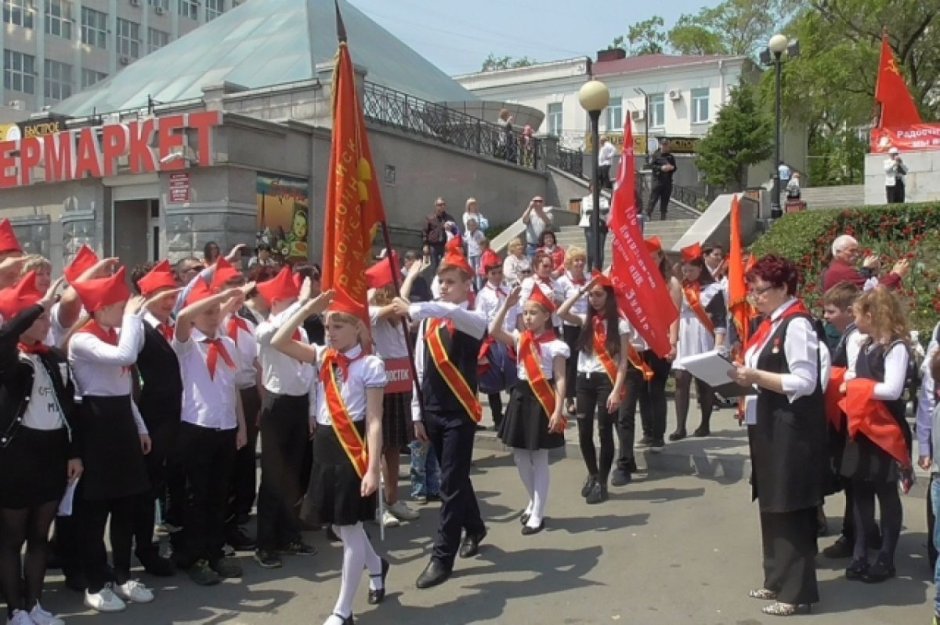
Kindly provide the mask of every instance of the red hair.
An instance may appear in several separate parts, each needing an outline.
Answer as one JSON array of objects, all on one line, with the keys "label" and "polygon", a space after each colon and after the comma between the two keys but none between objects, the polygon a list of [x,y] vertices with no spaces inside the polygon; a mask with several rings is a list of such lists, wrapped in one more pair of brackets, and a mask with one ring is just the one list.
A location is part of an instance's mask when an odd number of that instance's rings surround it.
[{"label": "red hair", "polygon": [[799,270],[794,263],[782,257],[770,253],[760,258],[746,274],[746,281],[751,282],[759,279],[776,288],[785,287],[788,295],[795,295],[800,278]]}]

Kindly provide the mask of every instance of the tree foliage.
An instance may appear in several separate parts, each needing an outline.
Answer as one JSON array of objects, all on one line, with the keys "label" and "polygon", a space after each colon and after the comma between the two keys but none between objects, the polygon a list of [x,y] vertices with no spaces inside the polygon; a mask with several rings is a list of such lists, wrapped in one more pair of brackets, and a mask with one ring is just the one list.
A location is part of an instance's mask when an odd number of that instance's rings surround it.
[{"label": "tree foliage", "polygon": [[659,16],[654,16],[648,19],[629,25],[625,36],[617,36],[609,47],[611,49],[619,48],[626,49],[629,55],[634,56],[657,54],[663,53],[667,37],[664,31],[664,19]]},{"label": "tree foliage", "polygon": [[769,117],[760,108],[758,95],[754,86],[743,84],[732,89],[728,103],[719,111],[717,120],[708,133],[697,145],[697,166],[707,184],[731,190],[741,190],[746,185],[747,167],[770,158],[773,146],[773,128]]},{"label": "tree foliage", "polygon": [[491,52],[482,63],[481,71],[485,72],[531,66],[536,63],[535,59],[532,59],[527,56],[516,58],[509,56],[497,56]]}]

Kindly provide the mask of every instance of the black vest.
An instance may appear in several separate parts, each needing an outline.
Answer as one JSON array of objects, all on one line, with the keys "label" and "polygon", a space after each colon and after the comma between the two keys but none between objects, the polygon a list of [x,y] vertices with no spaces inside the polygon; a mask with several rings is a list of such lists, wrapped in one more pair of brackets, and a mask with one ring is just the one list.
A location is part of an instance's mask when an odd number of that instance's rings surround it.
[{"label": "black vest", "polygon": [[842,334],[838,344],[837,344],[833,350],[831,361],[832,367],[839,367],[848,368],[847,342],[848,338],[856,329],[855,323],[850,323]]},{"label": "black vest", "polygon": [[[431,357],[427,342],[427,335],[424,337],[424,374],[421,388],[426,410],[434,413],[467,412],[440,374]],[[477,391],[477,362],[482,340],[455,329],[452,335],[442,328],[443,346],[451,362],[456,366],[475,395]],[[428,325],[428,319],[425,323],[425,333]]]},{"label": "black vest", "polygon": [[137,403],[142,416],[147,423],[168,419],[180,420],[181,416],[183,388],[178,358],[172,347],[165,339],[160,331],[144,319],[144,343],[138,357],[136,366],[141,379],[141,389]]}]

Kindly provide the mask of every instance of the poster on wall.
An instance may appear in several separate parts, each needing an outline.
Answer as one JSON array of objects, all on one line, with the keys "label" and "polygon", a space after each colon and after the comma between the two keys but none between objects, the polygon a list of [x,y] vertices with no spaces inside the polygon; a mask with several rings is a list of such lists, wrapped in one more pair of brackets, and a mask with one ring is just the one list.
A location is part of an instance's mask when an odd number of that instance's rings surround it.
[{"label": "poster on wall", "polygon": [[308,260],[307,242],[309,219],[309,185],[306,180],[269,174],[257,173],[257,184],[258,243],[268,243],[274,252],[286,259],[299,260]]}]

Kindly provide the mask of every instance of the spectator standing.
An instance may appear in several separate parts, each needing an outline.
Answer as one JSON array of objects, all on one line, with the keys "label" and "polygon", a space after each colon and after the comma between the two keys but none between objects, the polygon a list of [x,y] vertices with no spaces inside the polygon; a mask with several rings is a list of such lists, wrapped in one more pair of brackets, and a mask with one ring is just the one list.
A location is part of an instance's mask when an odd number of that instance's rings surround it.
[{"label": "spectator standing", "polygon": [[477,199],[471,197],[466,200],[465,211],[462,216],[462,222],[464,226],[464,230],[469,230],[469,226],[468,223],[470,219],[475,219],[480,229],[485,232],[489,227],[488,219],[479,211]]},{"label": "spectator standing", "polygon": [[248,262],[248,268],[251,269],[256,266],[276,266],[276,262],[272,256],[270,245],[262,242],[257,245],[255,255],[250,258]]},{"label": "spectator standing", "polygon": [[526,255],[532,260],[539,246],[539,238],[544,230],[551,227],[553,223],[552,215],[544,210],[544,199],[540,196],[534,196],[522,216],[522,220],[526,227],[525,233],[526,249]]},{"label": "spectator standing", "polygon": [[659,150],[654,155],[651,164],[653,175],[653,183],[647,210],[647,218],[651,218],[658,202],[661,219],[665,221],[672,190],[672,181],[676,168],[675,158],[671,153],[671,144],[668,139],[664,139]]},{"label": "spectator standing", "polygon": [[[595,265],[594,260],[594,231],[592,227],[593,197],[593,182],[589,188],[590,193],[581,199],[580,219],[578,225],[584,230],[587,254],[587,264],[589,269],[593,269]],[[599,203],[601,212],[599,220],[600,236],[600,257],[596,266],[603,267],[606,239],[608,232],[608,224],[610,205],[606,196],[600,194]]]},{"label": "spectator standing", "polygon": [[435,271],[444,253],[444,247],[447,241],[445,226],[446,222],[455,222],[454,218],[446,212],[447,202],[439,196],[435,201],[435,207],[434,212],[427,216],[423,229],[423,236],[424,252],[431,260],[432,271]]},{"label": "spectator standing", "polygon": [[507,247],[508,253],[503,265],[504,271],[504,277],[510,286],[515,286],[532,273],[531,261],[524,253],[525,245],[521,238],[511,240]]},{"label": "spectator standing", "polygon": [[878,279],[876,273],[881,265],[879,257],[875,255],[868,255],[863,262],[863,268],[859,270],[855,268],[854,264],[861,253],[858,241],[852,235],[842,234],[833,241],[831,248],[833,258],[823,276],[823,292],[827,291],[840,282],[850,282],[861,289],[866,288],[879,284],[890,289],[897,289],[903,279],[910,271],[910,265],[908,261],[903,259],[895,263],[890,273],[882,279]]},{"label": "spectator standing", "polygon": [[889,204],[905,202],[905,177],[908,172],[908,168],[904,165],[897,147],[891,147],[888,153],[889,157],[884,162],[886,194],[886,199]]},{"label": "spectator standing", "polygon": [[466,232],[465,241],[468,259],[474,271],[474,288],[478,291],[481,285],[479,276],[480,274],[480,261],[483,249],[483,243],[487,241],[486,237],[475,219],[471,217],[468,221],[468,227]]},{"label": "spectator standing", "polygon": [[512,122],[513,118],[509,110],[504,108],[500,110],[498,122],[499,130],[498,144],[499,150],[499,155],[503,157],[506,161],[514,162],[516,158],[516,151],[515,138],[513,134]]},{"label": "spectator standing", "polygon": [[219,245],[213,241],[209,241],[204,247],[204,261],[207,266],[212,265],[221,257],[221,251]]},{"label": "spectator standing", "polygon": [[598,179],[602,189],[612,190],[612,182],[610,176],[610,171],[617,152],[616,148],[607,136],[601,137],[601,146],[598,155]]}]

